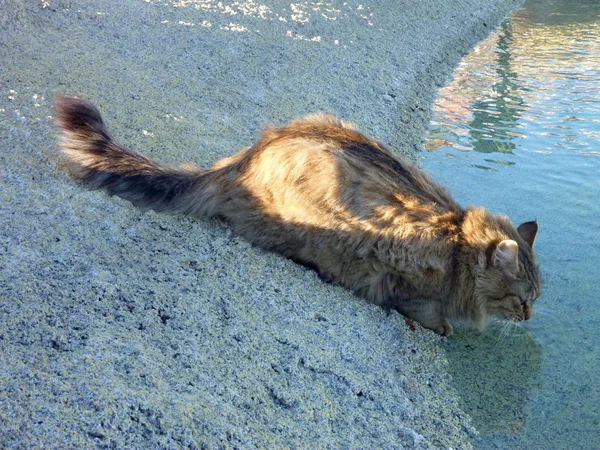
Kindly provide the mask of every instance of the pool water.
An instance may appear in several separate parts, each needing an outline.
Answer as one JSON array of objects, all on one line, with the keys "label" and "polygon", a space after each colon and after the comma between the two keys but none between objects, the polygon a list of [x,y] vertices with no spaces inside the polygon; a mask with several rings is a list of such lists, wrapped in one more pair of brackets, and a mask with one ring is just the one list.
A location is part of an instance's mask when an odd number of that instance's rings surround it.
[{"label": "pool water", "polygon": [[543,291],[533,310],[533,319],[519,326],[495,324],[483,333],[461,329],[445,343],[454,383],[460,395],[463,407],[471,416],[480,433],[476,443],[477,448],[544,449],[600,449],[600,207],[600,0],[529,0],[462,61],[449,85],[440,90],[422,164],[426,170],[448,187],[460,204],[476,204],[507,215],[517,224],[537,218],[539,229],[535,249],[543,279]]}]

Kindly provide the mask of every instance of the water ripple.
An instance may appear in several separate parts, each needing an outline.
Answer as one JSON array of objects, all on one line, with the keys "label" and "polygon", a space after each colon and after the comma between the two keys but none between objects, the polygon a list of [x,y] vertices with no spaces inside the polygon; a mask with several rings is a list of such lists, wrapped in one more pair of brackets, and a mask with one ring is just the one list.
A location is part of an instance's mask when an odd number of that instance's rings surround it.
[{"label": "water ripple", "polygon": [[[512,448],[545,449],[600,448],[600,357],[600,341],[596,337],[600,317],[600,158],[600,4],[597,0],[530,0],[489,38],[481,43],[462,61],[449,85],[440,91],[426,147],[429,152],[422,165],[450,189],[460,202],[478,204],[507,214],[517,222],[537,218],[540,226],[536,249],[543,277],[543,293],[534,309],[534,319],[518,332],[535,338],[535,345],[526,350],[518,345],[534,345],[522,337],[508,341],[504,327],[498,332],[503,346],[493,345],[481,353],[457,344],[449,346],[447,351],[457,388],[465,400],[464,406],[483,435],[476,445],[480,448]],[[522,363],[528,351],[539,353],[540,367]],[[518,390],[520,397],[509,406],[494,397],[506,398],[510,389]],[[472,366],[478,377],[470,379],[464,370]],[[501,368],[493,369],[489,360],[505,361]],[[520,380],[520,386],[511,386],[505,379]],[[485,345],[485,337],[472,345]],[[523,370],[529,370],[529,378],[523,379]],[[478,392],[476,383],[487,387]]]}]

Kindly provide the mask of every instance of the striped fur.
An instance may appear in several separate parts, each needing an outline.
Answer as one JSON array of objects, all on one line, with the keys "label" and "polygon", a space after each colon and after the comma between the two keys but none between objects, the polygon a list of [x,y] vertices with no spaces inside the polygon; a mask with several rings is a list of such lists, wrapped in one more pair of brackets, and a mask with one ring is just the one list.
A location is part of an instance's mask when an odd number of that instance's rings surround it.
[{"label": "striped fur", "polygon": [[532,248],[537,231],[536,222],[523,223],[517,230],[506,217],[491,214],[480,208],[461,208],[445,190],[420,169],[393,154],[380,143],[358,132],[353,125],[324,114],[311,115],[283,127],[266,129],[255,145],[217,163],[206,172],[192,167],[168,168],[117,144],[108,132],[98,110],[86,101],[71,97],[57,97],[55,117],[62,134],[60,144],[66,164],[71,174],[94,188],[100,188],[129,200],[137,205],[167,212],[192,214],[198,217],[222,217],[238,233],[262,248],[277,252],[316,270],[323,279],[346,286],[374,303],[395,309],[442,335],[451,335],[451,319],[469,320],[482,329],[492,315],[497,315],[519,321],[530,319],[532,305],[540,292],[540,279]]}]

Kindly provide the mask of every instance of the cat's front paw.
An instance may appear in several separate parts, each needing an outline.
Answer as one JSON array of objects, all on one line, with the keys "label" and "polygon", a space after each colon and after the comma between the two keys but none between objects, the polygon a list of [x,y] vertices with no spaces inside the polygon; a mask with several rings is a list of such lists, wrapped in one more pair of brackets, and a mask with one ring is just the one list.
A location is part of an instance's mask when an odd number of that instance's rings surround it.
[{"label": "cat's front paw", "polygon": [[447,320],[446,323],[437,327],[437,328],[433,329],[433,331],[442,336],[448,337],[452,335],[454,331],[452,326]]}]

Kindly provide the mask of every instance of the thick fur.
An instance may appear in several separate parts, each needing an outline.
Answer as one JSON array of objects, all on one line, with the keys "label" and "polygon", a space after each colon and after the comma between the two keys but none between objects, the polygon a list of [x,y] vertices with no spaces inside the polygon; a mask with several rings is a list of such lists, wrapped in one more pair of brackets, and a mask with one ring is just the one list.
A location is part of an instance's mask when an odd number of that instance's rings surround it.
[{"label": "thick fur", "polygon": [[469,320],[482,329],[493,314],[519,321],[529,319],[533,303],[540,293],[540,279],[532,249],[537,230],[536,222],[527,222],[516,229],[507,218],[491,214],[480,208],[462,209],[443,188],[417,167],[395,156],[381,144],[358,132],[353,125],[328,115],[311,115],[283,127],[266,129],[255,145],[219,162],[206,172],[189,166],[177,169],[164,167],[142,155],[118,145],[109,134],[97,109],[86,101],[71,97],[58,97],[56,107],[56,121],[62,132],[61,147],[68,169],[75,178],[129,200],[137,205],[163,211],[192,214],[199,217],[218,216],[227,221],[235,231],[256,245],[279,253],[316,270],[323,279],[346,286],[374,303],[395,309],[444,336],[452,333],[451,319]]}]

